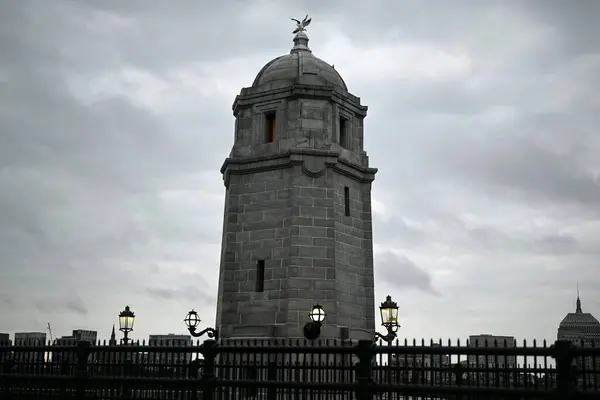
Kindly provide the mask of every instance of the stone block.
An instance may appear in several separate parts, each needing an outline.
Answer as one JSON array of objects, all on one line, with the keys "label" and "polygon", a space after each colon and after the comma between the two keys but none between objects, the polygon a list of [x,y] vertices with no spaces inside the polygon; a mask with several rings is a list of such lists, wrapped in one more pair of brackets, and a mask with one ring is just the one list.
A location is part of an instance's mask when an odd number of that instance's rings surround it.
[{"label": "stone block", "polygon": [[222,263],[222,268],[223,274],[225,271],[232,270],[239,270],[241,266],[242,265],[238,262],[226,262]]},{"label": "stone block", "polygon": [[[328,250],[326,247],[304,246],[299,246],[299,256],[309,258],[328,258]],[[295,248],[292,248],[292,252],[293,250]]]},{"label": "stone block", "polygon": [[272,248],[257,248],[259,249],[252,250],[252,259],[257,260],[268,260],[272,258]]},{"label": "stone block", "polygon": [[326,271],[321,269],[315,268],[314,267],[315,274],[311,277],[320,278],[321,273],[323,276],[322,280],[319,280],[315,281],[314,286],[315,290],[322,290],[327,292],[331,292],[335,293],[335,281],[333,280],[329,280],[325,279]]},{"label": "stone block", "polygon": [[320,227],[333,228],[334,226],[334,221],[333,219],[325,218],[312,218],[313,225],[316,227]]},{"label": "stone block", "polygon": [[[311,257],[301,257],[291,256],[290,258],[292,265],[297,267],[300,266],[313,266],[313,258]],[[291,277],[293,272],[294,274],[294,270],[290,269],[289,273]],[[298,273],[296,269],[295,271],[296,275]]]},{"label": "stone block", "polygon": [[262,247],[262,241],[260,240],[255,240],[253,241],[249,241],[242,243],[241,244],[241,248],[242,252],[244,252],[254,250]]},{"label": "stone block", "polygon": [[280,238],[275,238],[273,239],[266,239],[261,241],[261,247],[264,248],[272,249],[277,248],[281,248],[284,241]]},{"label": "stone block", "polygon": [[274,237],[277,238],[282,238],[289,237],[290,235],[290,229],[288,228],[276,228],[275,231]]},{"label": "stone block", "polygon": [[[232,271],[234,272],[234,276],[232,280],[231,281],[239,282],[243,282],[248,281],[248,270],[240,270],[236,271]],[[230,281],[228,280],[227,280],[228,282]]]},{"label": "stone block", "polygon": [[301,278],[297,277],[299,278],[288,278],[284,285],[283,285],[282,289],[289,289],[308,290],[313,288],[313,284],[314,280],[305,278]]},{"label": "stone block", "polygon": [[327,214],[328,208],[324,207],[300,207],[300,209],[299,216],[303,217],[318,218],[327,218]]},{"label": "stone block", "polygon": [[244,205],[244,212],[258,211],[273,210],[280,209],[284,209],[288,207],[287,200],[276,200],[260,202],[248,204]]},{"label": "stone block", "polygon": [[314,219],[312,218],[302,217],[294,216],[296,217],[292,217],[291,222],[292,225],[297,227],[302,226],[307,226],[312,227],[314,223]]},{"label": "stone block", "polygon": [[274,239],[275,233],[274,229],[271,229],[267,228],[265,229],[258,229],[251,231],[250,235],[250,239],[258,241],[268,239]]},{"label": "stone block", "polygon": [[300,197],[316,198],[321,199],[326,199],[327,197],[327,192],[325,188],[303,187],[300,190]]},{"label": "stone block", "polygon": [[272,257],[275,259],[279,259],[286,258],[290,257],[290,247],[280,247],[278,248],[273,248],[273,250]]},{"label": "stone block", "polygon": [[321,227],[313,227],[302,226],[298,227],[298,236],[306,237],[311,238],[317,238],[315,237],[326,238],[327,236],[327,228]]},{"label": "stone block", "polygon": [[330,259],[322,258],[314,258],[313,261],[313,265],[317,267],[319,267],[334,268],[336,264],[335,260],[331,258]]},{"label": "stone block", "polygon": [[224,292],[238,292],[240,287],[239,284],[240,286],[239,282],[224,282],[223,284],[223,288]]},{"label": "stone block", "polygon": [[283,189],[286,189],[287,185],[286,181],[284,180],[271,180],[273,181],[268,181],[265,186],[265,190],[270,191],[279,191]]},{"label": "stone block", "polygon": [[313,240],[311,237],[297,236],[293,236],[295,237],[291,237],[292,241],[291,245],[294,250],[293,249],[291,254],[294,256],[298,256],[299,254],[298,246],[312,246],[313,244]]},{"label": "stone block", "polygon": [[315,284],[314,287],[316,289],[332,289],[326,285],[318,285],[318,283],[327,282],[333,287],[335,286],[335,282],[331,281],[326,281],[327,275],[327,269],[323,267],[307,266],[298,266],[297,270],[299,278],[307,278],[314,279]]},{"label": "stone block", "polygon": [[312,238],[312,245],[317,247],[334,248],[335,248],[335,240],[330,238],[329,238],[316,237]]}]

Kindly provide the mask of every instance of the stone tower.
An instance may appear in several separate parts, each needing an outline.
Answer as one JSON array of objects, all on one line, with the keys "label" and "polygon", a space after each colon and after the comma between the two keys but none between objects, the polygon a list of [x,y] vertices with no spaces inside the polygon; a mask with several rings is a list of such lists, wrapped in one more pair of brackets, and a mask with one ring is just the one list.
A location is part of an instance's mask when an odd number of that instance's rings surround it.
[{"label": "stone tower", "polygon": [[371,185],[377,170],[370,167],[363,140],[363,122],[368,110],[357,97],[350,94],[344,81],[333,66],[314,56],[308,46],[309,40],[302,27],[293,39],[294,45],[290,52],[267,63],[258,74],[251,87],[243,88],[234,101],[235,141],[231,152],[221,168],[226,190],[216,325],[222,339],[245,338],[302,338],[304,325],[309,321],[309,313],[313,305],[320,304],[327,314],[321,333],[322,339],[374,339],[374,284],[371,205]]}]

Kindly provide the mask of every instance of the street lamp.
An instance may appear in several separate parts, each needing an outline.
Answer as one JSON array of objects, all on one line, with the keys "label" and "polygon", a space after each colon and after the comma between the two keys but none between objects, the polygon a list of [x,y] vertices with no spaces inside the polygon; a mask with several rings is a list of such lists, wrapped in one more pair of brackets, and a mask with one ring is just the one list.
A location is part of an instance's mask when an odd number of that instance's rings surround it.
[{"label": "street lamp", "polygon": [[119,330],[123,332],[124,336],[122,340],[125,345],[129,342],[128,334],[133,331],[133,329],[135,318],[135,314],[131,311],[129,306],[126,306],[124,310],[119,313],[119,326],[120,326]]},{"label": "street lamp", "polygon": [[192,309],[187,315],[184,321],[187,326],[189,333],[194,337],[200,337],[207,333],[208,338],[213,338],[218,341],[218,330],[210,327],[208,327],[200,332],[196,334],[196,329],[201,321],[197,312]]},{"label": "street lamp", "polygon": [[320,336],[320,332],[321,326],[326,317],[326,313],[320,305],[316,304],[312,309],[309,314],[311,321],[304,326],[303,332],[306,339],[311,340],[315,340]]},{"label": "street lamp", "polygon": [[392,342],[397,336],[396,332],[397,332],[400,326],[398,323],[398,307],[397,303],[392,301],[391,296],[386,296],[386,301],[381,303],[380,309],[382,324],[387,330],[387,334],[383,335],[376,331],[376,336],[391,344]]}]

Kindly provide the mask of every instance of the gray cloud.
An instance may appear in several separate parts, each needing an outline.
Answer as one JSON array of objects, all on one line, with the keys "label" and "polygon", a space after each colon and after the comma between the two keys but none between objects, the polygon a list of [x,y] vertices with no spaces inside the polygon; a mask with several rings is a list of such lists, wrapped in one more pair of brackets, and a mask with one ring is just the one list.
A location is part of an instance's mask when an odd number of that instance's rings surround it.
[{"label": "gray cloud", "polygon": [[412,287],[434,295],[441,295],[432,287],[432,279],[428,272],[417,265],[407,257],[390,252],[378,253],[376,257],[377,266],[386,280],[399,290]]},{"label": "gray cloud", "polygon": [[74,313],[80,316],[88,314],[88,309],[86,308],[85,303],[80,296],[72,294],[68,296],[66,296],[60,293],[56,293],[54,297],[49,297],[39,298],[33,301],[33,303],[37,311],[43,314],[46,314],[54,312],[59,312]]},{"label": "gray cloud", "polygon": [[166,288],[148,288],[147,293],[152,296],[171,301],[180,301],[193,299],[195,303],[199,303],[202,305],[213,305],[217,302],[215,297],[206,293],[200,288],[190,286],[186,286],[180,289]]},{"label": "gray cloud", "polygon": [[434,6],[428,2],[306,2],[301,5],[268,1],[204,3],[184,0],[169,5],[139,1],[90,3],[38,1],[3,3],[0,18],[0,255],[2,261],[0,287],[0,331],[43,330],[50,319],[59,336],[77,324],[109,333],[119,310],[129,303],[137,313],[136,335],[171,332],[190,308],[197,308],[209,325],[214,314],[224,191],[219,169],[233,142],[232,102],[241,87],[250,84],[258,71],[268,60],[290,51],[290,17],[311,13],[310,44],[316,55],[335,65],[351,88],[370,108],[365,124],[365,141],[372,165],[380,169],[374,188],[377,297],[390,293],[401,305],[404,336],[459,336],[483,332],[554,338],[557,323],[573,306],[575,281],[580,279],[585,308],[600,315],[598,260],[600,245],[599,119],[600,55],[594,18],[599,12],[600,3],[590,0],[567,5],[554,1],[454,1]]}]

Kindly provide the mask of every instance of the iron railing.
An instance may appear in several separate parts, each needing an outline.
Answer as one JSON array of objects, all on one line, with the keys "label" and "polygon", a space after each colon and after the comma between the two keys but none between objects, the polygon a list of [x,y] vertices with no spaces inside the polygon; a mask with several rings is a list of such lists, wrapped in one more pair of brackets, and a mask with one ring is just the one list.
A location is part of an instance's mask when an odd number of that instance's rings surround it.
[{"label": "iron railing", "polygon": [[119,399],[123,398],[191,400],[246,399],[446,399],[477,400],[533,399],[600,399],[600,349],[592,344],[578,346],[566,341],[557,341],[549,347],[546,343],[509,347],[504,343],[476,344],[408,343],[389,345],[379,345],[369,341],[349,342],[307,342],[278,340],[220,341],[209,340],[190,346],[170,346],[137,344],[121,345],[92,344],[82,341],[76,346],[52,346],[0,345],[0,399],[5,400],[38,399]]}]

